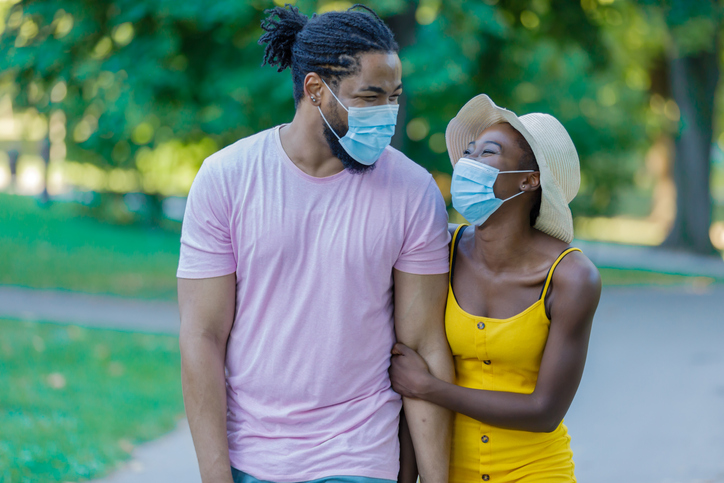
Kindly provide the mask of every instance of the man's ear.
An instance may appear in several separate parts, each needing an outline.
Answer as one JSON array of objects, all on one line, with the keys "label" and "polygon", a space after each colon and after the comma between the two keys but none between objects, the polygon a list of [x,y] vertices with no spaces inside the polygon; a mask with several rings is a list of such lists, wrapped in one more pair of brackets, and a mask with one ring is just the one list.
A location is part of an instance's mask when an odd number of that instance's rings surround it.
[{"label": "man's ear", "polygon": [[303,83],[304,93],[304,98],[315,106],[320,106],[326,93],[321,77],[317,73],[311,72],[306,75]]},{"label": "man's ear", "polygon": [[536,171],[536,172],[529,173],[521,183],[520,188],[522,191],[531,192],[540,189],[540,172]]}]

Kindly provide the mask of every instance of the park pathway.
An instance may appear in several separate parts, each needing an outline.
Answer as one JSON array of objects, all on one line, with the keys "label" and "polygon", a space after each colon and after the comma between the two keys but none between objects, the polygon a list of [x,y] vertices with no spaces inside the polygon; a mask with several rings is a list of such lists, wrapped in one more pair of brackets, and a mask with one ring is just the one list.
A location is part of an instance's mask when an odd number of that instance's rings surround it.
[{"label": "park pathway", "polygon": [[37,321],[46,321],[92,327],[117,329],[141,332],[164,333],[178,334],[180,323],[177,303],[173,301],[165,301],[133,299],[104,295],[95,295],[55,290],[39,290],[20,287],[0,285],[0,317]]},{"label": "park pathway", "polygon": [[176,429],[170,433],[156,440],[140,445],[134,449],[130,461],[126,463],[118,470],[107,477],[100,480],[95,480],[90,483],[201,483],[196,456],[187,420],[180,421]]},{"label": "park pathway", "polygon": [[[724,285],[658,288],[647,287],[605,288],[594,324],[586,369],[579,391],[566,418],[572,440],[578,480],[587,483],[621,482],[658,483],[724,482],[724,314]],[[11,287],[0,287],[0,315],[122,329],[178,333],[178,312],[173,303],[129,300],[65,293],[41,292]],[[183,420],[175,430],[161,439],[137,446],[131,460],[119,471],[100,481],[104,483],[198,483],[200,479],[187,424]]]},{"label": "park pathway", "polygon": [[586,368],[579,390],[566,418],[571,437],[578,480],[583,483],[625,482],[646,483],[685,483],[724,482],[724,285],[698,289],[666,288],[605,288],[594,322]]}]

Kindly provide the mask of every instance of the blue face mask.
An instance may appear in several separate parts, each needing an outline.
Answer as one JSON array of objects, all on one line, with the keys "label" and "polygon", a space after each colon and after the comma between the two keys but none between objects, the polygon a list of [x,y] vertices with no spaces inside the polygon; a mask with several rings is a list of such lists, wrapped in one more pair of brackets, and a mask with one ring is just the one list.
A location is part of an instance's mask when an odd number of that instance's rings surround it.
[{"label": "blue face mask", "polygon": [[523,191],[504,200],[496,198],[493,189],[498,174],[533,172],[535,170],[507,171],[500,171],[494,167],[462,157],[454,167],[451,186],[452,205],[468,222],[475,226],[481,226],[504,202],[524,193]]},{"label": "blue face mask", "polygon": [[384,150],[390,143],[395,130],[399,105],[388,105],[360,108],[352,107],[346,108],[323,80],[325,85],[339,103],[348,113],[348,131],[341,139],[326,119],[319,106],[317,106],[322,117],[327,125],[337,138],[344,149],[353,159],[366,166],[372,165],[381,155]]}]

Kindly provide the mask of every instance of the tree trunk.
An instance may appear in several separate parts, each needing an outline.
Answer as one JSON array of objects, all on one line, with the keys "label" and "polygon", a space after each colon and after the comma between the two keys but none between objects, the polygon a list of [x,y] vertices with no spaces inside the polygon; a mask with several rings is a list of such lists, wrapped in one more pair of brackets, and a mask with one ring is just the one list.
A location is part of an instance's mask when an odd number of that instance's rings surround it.
[{"label": "tree trunk", "polygon": [[712,203],[710,185],[710,174],[715,94],[719,73],[717,52],[700,52],[691,55],[673,59],[669,61],[669,74],[673,97],[680,110],[681,118],[680,131],[675,148],[674,173],[677,195],[675,220],[672,230],[664,242],[664,246],[704,254],[711,254],[716,252],[710,240],[709,232],[712,214]]}]

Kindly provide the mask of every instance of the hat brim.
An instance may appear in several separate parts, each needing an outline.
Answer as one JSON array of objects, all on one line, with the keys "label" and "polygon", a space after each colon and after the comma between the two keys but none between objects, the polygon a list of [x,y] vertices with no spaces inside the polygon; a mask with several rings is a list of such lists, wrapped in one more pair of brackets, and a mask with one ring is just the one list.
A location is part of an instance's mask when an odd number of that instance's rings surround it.
[{"label": "hat brim", "polygon": [[484,130],[493,125],[507,122],[525,138],[534,153],[541,175],[541,186],[542,192],[540,214],[534,227],[569,244],[573,238],[573,224],[572,215],[563,191],[550,169],[546,158],[536,139],[525,126],[526,121],[535,122],[535,119],[528,119],[526,115],[519,117],[511,111],[497,106],[486,94],[480,94],[467,102],[448,124],[445,137],[449,156],[453,167],[462,156],[470,142],[478,139]]}]

